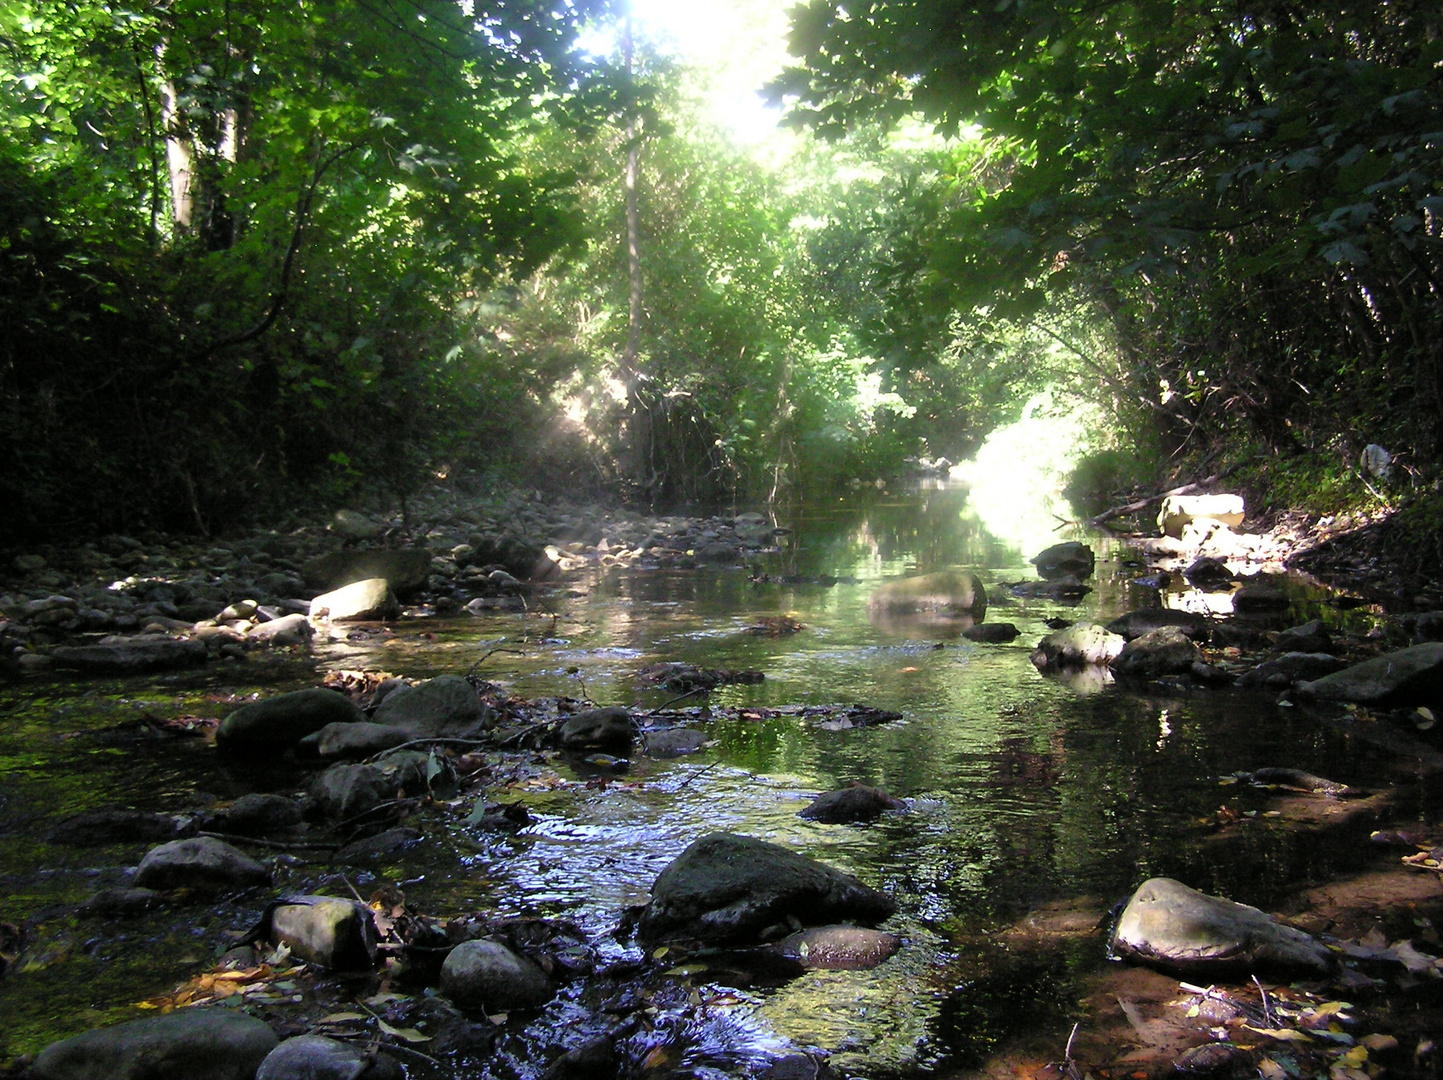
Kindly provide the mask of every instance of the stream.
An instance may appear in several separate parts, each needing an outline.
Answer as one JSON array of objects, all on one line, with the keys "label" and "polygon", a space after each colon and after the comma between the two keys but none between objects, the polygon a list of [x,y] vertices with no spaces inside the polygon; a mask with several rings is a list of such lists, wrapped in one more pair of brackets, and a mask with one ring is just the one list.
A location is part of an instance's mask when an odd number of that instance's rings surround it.
[{"label": "stream", "polygon": [[[657,998],[660,1020],[675,1008],[671,1067],[698,1078],[748,1075],[795,1048],[823,1051],[846,1076],[906,1075],[978,1064],[996,1043],[1028,1025],[1068,1032],[1071,979],[1106,960],[1091,944],[1043,965],[988,946],[989,935],[1045,903],[1084,896],[1116,901],[1156,874],[1263,907],[1301,881],[1327,877],[1345,856],[1259,819],[1250,844],[1221,861],[1203,844],[1227,774],[1279,764],[1363,786],[1384,771],[1377,752],[1266,695],[1227,689],[1171,694],[1040,675],[1028,659],[1048,619],[1107,621],[1128,610],[1197,600],[1133,584],[1146,570],[1124,544],[1065,530],[1034,538],[999,538],[972,510],[967,489],[933,482],[898,495],[865,490],[778,522],[788,530],[752,570],[837,583],[758,583],[747,569],[603,567],[572,572],[532,613],[401,621],[393,634],[316,644],[301,656],[262,656],[149,679],[71,680],[49,675],[0,689],[0,923],[29,924],[31,939],[0,984],[0,1064],[81,1030],[142,1015],[136,1004],[168,992],[211,964],[257,918],[270,895],[168,907],[129,919],[76,917],[73,908],[98,889],[122,884],[149,844],[69,846],[44,839],[65,817],[106,806],[185,813],[257,790],[295,792],[311,773],[289,763],[230,763],[202,739],[154,740],[132,726],[136,716],[221,715],[249,696],[314,685],[325,670],[381,670],[413,679],[470,671],[522,698],[568,697],[647,710],[698,704],[637,683],[637,673],[662,660],[766,673],[761,684],[720,686],[704,701],[742,710],[700,722],[712,742],[693,756],[598,764],[549,752],[528,762],[524,780],[480,796],[525,805],[534,821],[514,837],[466,825],[474,791],[459,809],[413,820],[427,838],[393,865],[346,873],[363,895],[387,882],[401,886],[410,908],[443,917],[469,911],[571,919],[584,931],[602,966],[640,959],[637,947],[612,935],[625,908],[644,903],[656,874],[699,835],[721,829],[766,839],[851,873],[896,898],[899,912],[884,927],[905,939],[899,953],[871,971],[813,971],[782,981],[698,965],[674,975],[686,992]],[[972,568],[988,586],[988,621],[1012,621],[1022,632],[1012,644],[973,644],[948,625],[872,621],[867,598],[885,580],[950,567]],[[583,979],[531,1020],[511,1019],[496,1055],[455,1075],[529,1078],[596,1021]],[[1076,605],[1011,597],[1004,583],[1036,579],[1028,544],[1084,539],[1099,557],[1092,592]],[[822,825],[796,816],[811,797],[855,781],[881,787],[908,805],[868,825]],[[895,723],[841,730],[792,714],[747,718],[745,710],[858,702],[903,714]],[[1314,585],[1291,582],[1294,607],[1255,624],[1276,630],[1315,617],[1365,628],[1369,611],[1338,612]],[[342,892],[333,867],[300,853],[255,852],[276,862],[283,890]],[[780,637],[745,632],[761,618],[787,615],[803,628]],[[453,1075],[415,1060],[405,1059],[412,1076]]]}]

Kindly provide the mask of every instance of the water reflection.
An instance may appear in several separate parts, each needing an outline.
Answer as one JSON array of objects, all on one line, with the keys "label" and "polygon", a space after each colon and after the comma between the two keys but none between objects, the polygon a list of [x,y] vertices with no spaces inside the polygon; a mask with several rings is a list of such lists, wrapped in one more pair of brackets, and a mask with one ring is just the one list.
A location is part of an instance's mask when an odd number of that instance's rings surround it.
[{"label": "water reflection", "polygon": [[[358,886],[403,879],[410,902],[436,915],[475,910],[564,916],[579,923],[608,960],[636,955],[611,935],[623,909],[644,901],[654,876],[694,838],[724,828],[773,841],[827,862],[895,895],[900,913],[888,924],[907,944],[873,972],[813,972],[779,986],[729,986],[724,975],[697,980],[696,993],[710,1005],[676,1020],[677,1060],[725,1076],[787,1045],[826,1048],[841,1069],[912,1070],[978,1061],[1017,1017],[1067,991],[1053,958],[1017,965],[979,945],[993,929],[1050,900],[1086,895],[1114,899],[1151,874],[1171,873],[1198,887],[1258,904],[1327,854],[1301,850],[1260,823],[1249,865],[1219,864],[1207,854],[1208,819],[1221,801],[1216,776],[1278,762],[1355,782],[1370,765],[1343,736],[1232,690],[1175,698],[1119,690],[1100,673],[1044,679],[1027,659],[1050,617],[1104,621],[1158,594],[1136,587],[1129,553],[1106,540],[1088,539],[1099,557],[1093,592],[1076,606],[1011,596],[1005,583],[1036,578],[1027,558],[1067,535],[1033,523],[1002,538],[985,527],[977,488],[932,487],[904,497],[870,491],[788,517],[791,542],[749,568],[597,569],[548,602],[555,615],[503,615],[433,625],[424,639],[407,629],[393,642],[320,647],[321,666],[379,668],[415,678],[470,669],[525,696],[564,695],[652,710],[674,695],[638,684],[638,673],[660,660],[767,673],[763,684],[722,686],[709,697],[712,707],[860,702],[902,714],[902,720],[869,729],[826,730],[795,716],[693,718],[715,744],[688,758],[652,762],[637,752],[626,771],[592,769],[555,757],[535,765],[529,781],[481,797],[525,803],[535,822],[515,837],[480,832],[452,812],[428,822],[433,836],[403,864],[357,878]],[[80,899],[95,880],[115,880],[140,851],[66,851],[35,841],[58,815],[107,803],[175,810],[256,787],[297,787],[299,775],[222,771],[200,745],[127,746],[120,754],[63,733],[111,724],[122,706],[68,691],[24,703],[6,691],[13,722],[0,736],[0,757],[9,765],[0,810],[0,851],[8,870],[1,918],[22,918],[37,907]],[[958,639],[958,622],[879,627],[868,615],[868,598],[884,580],[951,567],[976,571],[988,591],[987,619],[1013,622],[1023,633],[1012,645],[981,645]],[[795,816],[813,795],[853,781],[881,786],[909,806],[867,826],[818,825]],[[136,987],[143,945],[129,944],[128,983],[98,990],[86,968],[66,988],[56,976],[52,1009],[80,1015],[96,999],[114,1016],[176,975],[167,968]],[[202,680],[154,692],[147,707],[162,711],[219,711]],[[530,1051],[565,1032],[578,1002],[567,998],[540,1029],[516,1036]],[[778,638],[744,633],[761,616],[788,614],[804,629]],[[286,873],[298,891],[316,887],[325,871],[297,863]],[[19,976],[0,984],[0,1012],[37,984]],[[753,571],[813,580],[789,585],[751,580]]]}]

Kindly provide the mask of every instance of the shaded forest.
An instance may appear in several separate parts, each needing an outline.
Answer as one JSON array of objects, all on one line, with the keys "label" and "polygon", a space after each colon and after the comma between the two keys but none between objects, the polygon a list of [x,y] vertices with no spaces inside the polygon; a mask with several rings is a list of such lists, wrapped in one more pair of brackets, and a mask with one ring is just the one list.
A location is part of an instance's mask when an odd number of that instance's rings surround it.
[{"label": "shaded forest", "polygon": [[[764,147],[741,145],[697,107],[702,74],[635,30],[625,6],[594,0],[207,2],[200,0],[2,0],[0,21],[0,496],[8,506],[0,541],[154,528],[207,534],[302,506],[399,505],[430,483],[512,481],[663,506],[818,494],[852,476],[891,475],[916,456],[962,458],[1040,397],[1078,415],[1079,485],[1099,498],[1229,466],[1248,468],[1279,503],[1311,508],[1431,491],[1443,452],[1443,19],[1434,3],[1125,3],[929,0],[803,3],[791,10],[791,63],[767,87],[788,128]],[[1389,449],[1393,475],[1366,482],[1356,464],[1367,443]]]}]

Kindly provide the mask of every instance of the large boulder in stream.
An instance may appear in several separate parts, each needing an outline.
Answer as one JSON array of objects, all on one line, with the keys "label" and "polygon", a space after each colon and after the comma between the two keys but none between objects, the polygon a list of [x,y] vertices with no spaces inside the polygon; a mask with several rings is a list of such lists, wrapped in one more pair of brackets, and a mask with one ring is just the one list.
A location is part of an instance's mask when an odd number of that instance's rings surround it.
[{"label": "large boulder in stream", "polygon": [[333,689],[312,688],[273,696],[243,706],[224,718],[216,731],[216,746],[223,750],[242,753],[268,753],[294,746],[306,737],[333,723],[354,723],[364,720],[364,716],[349,698]]},{"label": "large boulder in stream", "polygon": [[1132,610],[1107,624],[1108,632],[1120,635],[1127,640],[1132,640],[1152,630],[1167,626],[1174,626],[1182,629],[1195,641],[1204,642],[1208,639],[1211,627],[1210,621],[1203,615],[1185,610],[1162,608]]},{"label": "large boulder in stream", "polygon": [[400,614],[400,606],[386,578],[368,578],[320,595],[311,600],[309,607],[310,619],[327,619],[331,622],[366,621],[382,621],[394,618]]},{"label": "large boulder in stream", "polygon": [[1424,705],[1433,707],[1443,700],[1443,642],[1429,642],[1379,656],[1309,682],[1299,683],[1294,689],[1300,697],[1387,707]]},{"label": "large boulder in stream", "polygon": [[268,869],[235,847],[214,837],[193,837],[163,844],[149,851],[139,863],[132,884],[136,887],[163,891],[182,888],[203,892],[214,892],[270,885],[272,879]]},{"label": "large boulder in stream", "polygon": [[1325,946],[1306,933],[1283,924],[1257,908],[1201,893],[1169,878],[1154,878],[1143,883],[1134,893],[1114,930],[1113,949],[1121,955],[1189,974],[1250,969],[1260,967],[1325,974],[1331,969],[1331,954]]},{"label": "large boulder in stream", "polygon": [[960,616],[969,615],[979,619],[985,615],[987,602],[984,586],[976,574],[964,571],[948,570],[886,583],[875,590],[869,600],[869,613],[906,614],[926,612]]},{"label": "large boulder in stream", "polygon": [[197,1007],[90,1031],[42,1049],[28,1075],[34,1080],[196,1080],[253,1080],[263,1060],[278,1045],[278,1038],[267,1024],[235,1008]]},{"label": "large boulder in stream", "polygon": [[558,735],[562,747],[568,749],[615,748],[625,748],[630,746],[634,735],[634,725],[630,714],[626,708],[617,706],[582,711],[567,718],[561,725]]},{"label": "large boulder in stream", "polygon": [[475,735],[494,719],[473,687],[463,676],[443,675],[414,685],[396,688],[387,694],[373,714],[374,722],[403,730],[414,739],[429,738],[467,738]]},{"label": "large boulder in stream", "polygon": [[824,793],[820,795],[798,813],[801,818],[830,824],[851,823],[870,821],[891,810],[905,809],[906,803],[882,790],[855,782],[846,788]]},{"label": "large boulder in stream", "polygon": [[651,888],[652,898],[639,917],[638,938],[644,945],[673,939],[723,945],[748,945],[785,936],[796,922],[808,927],[843,921],[877,922],[891,915],[896,908],[891,898],[842,872],[763,840],[724,833],[711,833],[697,840],[662,871]]}]

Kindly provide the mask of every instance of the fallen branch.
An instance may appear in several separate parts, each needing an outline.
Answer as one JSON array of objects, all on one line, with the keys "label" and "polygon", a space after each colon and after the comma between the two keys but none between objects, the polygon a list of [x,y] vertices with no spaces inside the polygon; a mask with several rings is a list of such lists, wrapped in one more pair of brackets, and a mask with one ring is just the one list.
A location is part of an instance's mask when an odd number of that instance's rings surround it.
[{"label": "fallen branch", "polygon": [[1096,527],[1100,526],[1116,518],[1141,511],[1159,503],[1169,497],[1188,494],[1221,481],[1239,470],[1250,459],[1246,459],[1203,480],[1183,485],[1106,511],[1087,520],[1087,524]]}]

